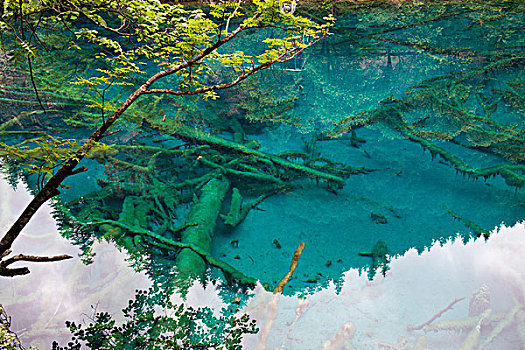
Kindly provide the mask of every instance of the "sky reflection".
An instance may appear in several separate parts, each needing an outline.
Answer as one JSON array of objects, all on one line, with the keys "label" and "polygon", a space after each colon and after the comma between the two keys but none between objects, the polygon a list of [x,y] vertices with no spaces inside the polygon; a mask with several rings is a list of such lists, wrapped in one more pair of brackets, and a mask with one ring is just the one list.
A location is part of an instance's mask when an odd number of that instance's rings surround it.
[{"label": "sky reflection", "polygon": [[[482,345],[489,349],[516,349],[525,348],[525,237],[525,223],[509,228],[503,226],[494,232],[489,241],[471,239],[466,245],[459,237],[442,245],[437,243],[419,255],[414,248],[393,259],[385,278],[379,273],[372,282],[355,269],[346,272],[341,292],[337,293],[334,285],[303,298],[296,296],[276,296],[259,286],[254,290],[254,295],[243,309],[259,322],[260,333],[244,339],[244,349],[339,349],[343,346],[348,349],[477,349]],[[151,284],[145,275],[134,271],[127,266],[124,254],[111,245],[101,242],[93,247],[96,255],[91,265],[83,265],[78,257],[79,250],[59,235],[48,205],[38,212],[12,248],[15,253],[47,255],[70,254],[75,259],[51,263],[29,263],[30,275],[0,279],[0,301],[12,317],[12,330],[18,332],[25,345],[47,349],[53,339],[66,343],[70,336],[64,325],[65,320],[87,320],[96,310],[110,312],[117,321],[122,320],[121,310],[134,295],[135,289],[147,289]],[[0,181],[0,230],[4,232],[30,198],[22,184],[15,193],[5,181]],[[198,284],[190,288],[186,302],[194,307],[207,306],[219,309],[226,306],[214,285],[208,284],[205,288]],[[301,258],[295,274],[301,273]],[[432,323],[426,322],[444,310]],[[181,302],[180,296],[174,296],[172,301]],[[305,250],[316,248],[306,246]]]},{"label": "sky reflection", "polygon": [[[525,260],[525,224],[517,224],[513,228],[501,227],[487,243],[483,239],[471,240],[465,245],[459,237],[442,245],[437,243],[419,255],[414,248],[402,256],[393,259],[390,270],[384,278],[380,273],[372,282],[353,269],[345,273],[345,280],[341,292],[337,294],[333,285],[302,300],[296,297],[279,297],[277,317],[273,321],[266,344],[261,345],[262,334],[245,339],[246,349],[338,349],[346,342],[346,348],[369,349],[474,349],[480,348],[495,349],[525,349],[525,282],[523,264]],[[257,318],[264,329],[264,322],[268,322],[268,310],[271,306],[273,296],[259,288],[246,309]],[[446,310],[440,317],[420,330],[408,330],[423,325],[442,310]],[[300,261],[296,271],[302,268]],[[353,338],[351,328],[356,329]],[[446,307],[458,300],[451,308]],[[498,333],[497,327],[504,328]]]},{"label": "sky reflection", "polygon": [[[135,289],[147,289],[151,284],[145,275],[132,270],[125,261],[126,255],[109,243],[99,242],[94,245],[95,258],[92,264],[84,265],[78,256],[81,251],[59,235],[49,205],[45,205],[37,213],[14,243],[12,249],[14,254],[22,253],[26,254],[45,255],[69,254],[75,258],[66,261],[37,263],[20,262],[12,266],[28,266],[31,272],[29,275],[8,278],[0,277],[0,303],[5,307],[8,314],[12,316],[12,330],[18,333],[24,345],[37,347],[42,350],[50,348],[52,340],[57,340],[63,344],[70,340],[70,334],[63,323],[67,320],[78,321],[87,319],[95,313],[92,305],[99,311],[109,311],[117,321],[122,319],[121,310],[135,294]],[[30,196],[22,183],[16,192],[3,179],[0,183],[0,232],[5,232],[30,200]]]}]

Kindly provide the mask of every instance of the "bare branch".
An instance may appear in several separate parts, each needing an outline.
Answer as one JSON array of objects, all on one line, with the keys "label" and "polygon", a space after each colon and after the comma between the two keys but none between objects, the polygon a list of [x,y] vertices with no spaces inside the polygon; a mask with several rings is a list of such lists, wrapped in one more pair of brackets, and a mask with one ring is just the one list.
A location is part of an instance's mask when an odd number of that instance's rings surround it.
[{"label": "bare branch", "polygon": [[19,275],[25,275],[29,273],[30,272],[28,268],[26,267],[10,269],[8,268],[4,268],[0,267],[0,276],[11,277],[13,277]]},{"label": "bare branch", "polygon": [[0,255],[0,260],[4,258],[5,256],[9,255],[12,251],[13,250],[9,249],[7,250]]},{"label": "bare branch", "polygon": [[144,94],[162,93],[182,96],[185,95],[192,95],[201,94],[206,92],[224,89],[229,88],[235,85],[244,80],[258,71],[268,68],[274,61],[270,62],[264,63],[252,69],[246,73],[238,77],[235,80],[228,83],[214,85],[190,91],[186,91],[167,89],[151,89],[144,91]]},{"label": "bare branch", "polygon": [[[36,256],[20,254],[0,262],[0,276],[11,277],[28,274],[30,272],[27,267],[15,268],[6,267],[18,261],[46,262],[59,261],[69,259],[73,256],[66,255],[50,256],[52,257],[42,256]],[[7,250],[2,254],[2,258],[9,254],[12,250]]]},{"label": "bare branch", "polygon": [[32,61],[30,56],[28,54],[27,56],[28,66],[29,68],[30,78],[36,97],[38,102],[45,114],[46,110],[42,102],[38,92],[34,78],[33,70],[32,65]]},{"label": "bare branch", "polygon": [[280,56],[272,61],[266,62],[254,67],[244,74],[239,76],[234,80],[228,83],[218,84],[211,86],[205,87],[198,89],[189,91],[166,89],[149,89],[143,92],[145,94],[149,94],[162,93],[176,95],[180,96],[202,94],[207,92],[230,88],[235,85],[246,79],[257,72],[268,68],[272,65],[276,63],[280,63],[285,62],[297,56],[301,52],[306,48],[297,48],[290,51],[284,53]]},{"label": "bare branch", "polygon": [[237,5],[235,9],[227,20],[226,22],[225,31],[227,34],[230,22],[230,21],[234,16],[240,7],[242,0],[239,0]]},{"label": "bare branch", "polygon": [[35,256],[29,255],[19,254],[15,256],[5,260],[0,263],[0,267],[4,268],[18,261],[22,261],[43,262],[49,262],[65,260],[70,259],[73,257],[71,256],[66,254],[48,257],[49,256]]}]

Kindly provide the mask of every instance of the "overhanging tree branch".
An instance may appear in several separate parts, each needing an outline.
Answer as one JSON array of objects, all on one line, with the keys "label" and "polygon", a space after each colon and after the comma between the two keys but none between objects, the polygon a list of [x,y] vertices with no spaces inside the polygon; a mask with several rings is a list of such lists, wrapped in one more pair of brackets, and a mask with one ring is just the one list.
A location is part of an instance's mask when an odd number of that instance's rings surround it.
[{"label": "overhanging tree branch", "polygon": [[304,50],[304,48],[298,48],[290,52],[286,52],[281,55],[277,58],[268,62],[266,62],[254,67],[244,74],[239,76],[234,80],[228,83],[218,84],[211,86],[189,91],[166,89],[149,89],[143,92],[145,94],[149,94],[162,93],[176,95],[180,96],[201,94],[212,91],[215,91],[232,87],[259,71],[269,68],[272,64],[285,62],[293,58],[298,54]]},{"label": "overhanging tree branch", "polygon": [[[161,89],[149,89],[153,84],[159,80],[199,63],[222,46],[232,40],[240,33],[249,28],[258,26],[257,20],[263,15],[263,11],[268,11],[263,6],[251,17],[246,19],[234,30],[223,38],[219,38],[213,43],[194,56],[180,63],[163,70],[153,75],[123,101],[120,105],[92,134],[86,142],[76,150],[73,154],[36,195],[0,241],[0,256],[9,250],[15,240],[36,212],[46,201],[59,194],[58,188],[66,178],[77,173],[74,169],[93,147],[97,141],[101,140],[105,136],[107,131],[141,95],[155,93],[172,93]],[[226,88],[233,86],[259,71],[269,67],[273,63],[286,61],[292,58],[307,47],[314,44],[324,36],[326,30],[319,30],[313,37],[317,39],[301,46],[287,47],[289,43],[284,42],[281,46],[282,54],[277,58],[254,67],[233,81],[225,84],[219,84],[181,93],[181,95],[193,95]],[[296,26],[300,29],[305,24],[296,24],[292,21],[290,26]],[[13,272],[16,274],[27,273],[28,270]]]},{"label": "overhanging tree branch", "polygon": [[[4,236],[0,242],[0,254],[11,248],[14,241],[36,212],[47,200],[59,194],[58,188],[63,181],[72,174],[73,170],[89,151],[97,141],[101,140],[105,133],[129,107],[135,101],[148,90],[151,85],[161,78],[171,75],[181,70],[194,64],[234,38],[238,34],[247,27],[242,25],[230,34],[204,50],[199,54],[188,60],[180,64],[157,73],[151,77],[125,100],[119,107],[90,137],[77,151],[50,179],[42,189],[37,194],[29,204]],[[261,15],[257,12],[251,19],[255,19]]]}]

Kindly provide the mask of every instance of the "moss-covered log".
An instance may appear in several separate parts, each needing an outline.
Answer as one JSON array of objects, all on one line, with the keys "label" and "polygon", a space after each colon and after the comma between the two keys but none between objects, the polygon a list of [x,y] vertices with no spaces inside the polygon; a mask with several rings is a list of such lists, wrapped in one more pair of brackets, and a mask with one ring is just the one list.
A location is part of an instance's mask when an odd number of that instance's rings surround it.
[{"label": "moss-covered log", "polygon": [[274,166],[289,170],[314,179],[321,179],[341,187],[345,185],[345,180],[341,177],[300,164],[292,162],[275,155],[269,154],[223,138],[196,129],[178,125],[169,126],[168,124],[154,123],[145,122],[149,127],[171,135],[191,144],[209,145],[212,148],[225,151],[231,153],[236,153],[245,156],[250,157],[255,161],[263,163],[271,162]]},{"label": "moss-covered log", "polygon": [[237,225],[246,215],[242,209],[243,199],[238,189],[233,187],[230,209],[227,215],[221,215],[221,217],[224,221],[225,224],[233,227]]},{"label": "moss-covered log", "polygon": [[473,232],[477,237],[481,237],[482,236],[488,239],[490,235],[490,231],[483,228],[474,222],[461,216],[453,211],[447,207],[444,208],[452,215],[454,219],[461,221],[465,226],[472,230],[472,234]]},{"label": "moss-covered log", "polygon": [[525,165],[519,164],[506,164],[479,169],[473,168],[454,155],[442,148],[435,145],[427,140],[412,134],[408,130],[404,130],[402,133],[406,138],[421,145],[424,149],[428,149],[431,153],[432,157],[439,155],[444,160],[449,163],[459,172],[463,174],[476,179],[480,177],[487,178],[498,175],[502,176],[505,180],[506,184],[517,188],[522,187],[525,183],[525,176],[522,174],[525,173]]},{"label": "moss-covered log", "polygon": [[225,225],[235,227],[245,219],[250,210],[254,208],[266,198],[276,192],[266,194],[261,196],[255,200],[248,203],[243,203],[243,198],[240,192],[237,188],[233,188],[231,202],[229,211],[227,215],[221,215]]},{"label": "moss-covered log", "polygon": [[[225,196],[230,186],[229,181],[224,177],[219,177],[211,180],[203,186],[200,197],[192,206],[192,208],[187,218],[187,223],[194,225],[185,230],[182,234],[181,243],[198,247],[207,254],[211,251],[212,237],[214,233],[216,222]],[[177,270],[182,281],[185,277],[192,277],[203,278],[206,268],[206,262],[201,256],[190,249],[183,249],[177,257]]]}]

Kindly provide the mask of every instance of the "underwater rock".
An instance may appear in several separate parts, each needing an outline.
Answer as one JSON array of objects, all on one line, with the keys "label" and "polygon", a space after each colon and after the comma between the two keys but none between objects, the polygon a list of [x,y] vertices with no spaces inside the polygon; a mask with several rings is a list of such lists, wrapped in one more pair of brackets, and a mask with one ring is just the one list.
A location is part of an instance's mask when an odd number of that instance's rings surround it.
[{"label": "underwater rock", "polygon": [[385,215],[381,214],[379,214],[372,212],[370,215],[371,220],[375,222],[377,224],[387,224],[388,222],[388,221]]}]

